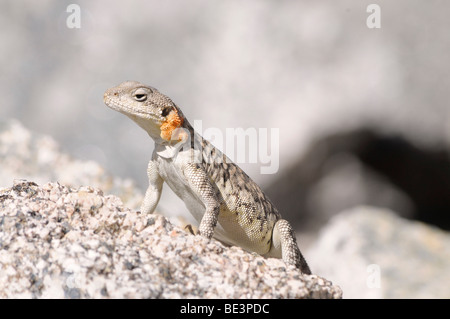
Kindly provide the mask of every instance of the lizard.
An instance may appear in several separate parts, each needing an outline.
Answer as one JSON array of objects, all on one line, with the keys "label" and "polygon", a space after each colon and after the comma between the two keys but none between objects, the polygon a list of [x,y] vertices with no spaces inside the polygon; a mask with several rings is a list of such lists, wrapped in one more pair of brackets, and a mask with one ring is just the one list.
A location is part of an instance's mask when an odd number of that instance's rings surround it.
[{"label": "lizard", "polygon": [[128,81],[109,89],[104,94],[104,102],[110,108],[127,116],[147,132],[154,141],[155,147],[147,168],[149,184],[140,209],[142,213],[153,213],[161,196],[164,181],[184,203],[199,225],[197,234],[208,239],[215,238],[228,245],[240,246],[245,250],[267,257],[281,258],[288,265],[293,265],[304,274],[311,274],[310,269],[298,246],[292,226],[284,219],[270,200],[256,183],[236,164],[193,129],[181,110],[171,99],[154,88],[135,81]]}]

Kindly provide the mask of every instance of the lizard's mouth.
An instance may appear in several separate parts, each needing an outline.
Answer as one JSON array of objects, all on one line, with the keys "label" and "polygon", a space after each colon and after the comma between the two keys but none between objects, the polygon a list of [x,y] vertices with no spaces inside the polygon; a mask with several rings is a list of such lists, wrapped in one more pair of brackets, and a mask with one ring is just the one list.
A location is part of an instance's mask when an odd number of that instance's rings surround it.
[{"label": "lizard's mouth", "polygon": [[128,116],[131,114],[131,115],[145,119],[150,119],[157,123],[160,125],[163,123],[159,117],[155,116],[150,113],[135,109],[128,105],[127,103],[121,102],[116,99],[111,98],[106,92],[104,95],[104,103],[109,107],[114,110],[124,114]]}]

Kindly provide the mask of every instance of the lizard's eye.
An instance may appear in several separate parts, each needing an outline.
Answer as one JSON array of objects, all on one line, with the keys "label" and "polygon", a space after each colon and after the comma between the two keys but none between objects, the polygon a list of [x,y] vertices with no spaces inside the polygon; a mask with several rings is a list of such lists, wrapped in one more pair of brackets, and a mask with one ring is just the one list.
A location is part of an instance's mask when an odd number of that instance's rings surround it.
[{"label": "lizard's eye", "polygon": [[145,90],[141,89],[137,89],[134,93],[134,97],[136,101],[142,102],[146,100],[147,98],[147,92]]},{"label": "lizard's eye", "polygon": [[146,100],[147,96],[146,94],[139,94],[135,95],[135,98],[136,100],[141,102]]}]

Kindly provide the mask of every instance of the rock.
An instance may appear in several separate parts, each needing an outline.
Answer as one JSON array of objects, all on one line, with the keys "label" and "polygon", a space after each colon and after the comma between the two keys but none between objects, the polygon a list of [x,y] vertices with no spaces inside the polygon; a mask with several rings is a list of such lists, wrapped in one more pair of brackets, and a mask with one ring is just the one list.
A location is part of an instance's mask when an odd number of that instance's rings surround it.
[{"label": "rock", "polygon": [[341,289],[330,282],[315,275],[303,275],[292,267],[286,267],[282,260],[265,258],[244,251],[237,247],[226,247],[214,239],[209,241],[199,236],[191,235],[173,225],[163,216],[155,214],[147,215],[125,208],[119,198],[111,195],[106,196],[98,189],[91,187],[72,188],[56,183],[48,183],[42,186],[22,180],[16,181],[12,187],[0,190],[0,298],[341,298]]},{"label": "rock", "polygon": [[32,180],[40,184],[50,181],[57,181],[63,184],[76,187],[87,185],[99,188],[108,193],[112,193],[120,197],[128,207],[137,208],[141,203],[143,195],[131,180],[120,179],[109,174],[97,163],[93,161],[84,161],[75,159],[61,151],[59,146],[52,137],[31,132],[27,129],[17,120],[11,120],[4,122],[0,122],[0,187],[10,185],[14,179],[23,179]]},{"label": "rock", "polygon": [[329,224],[322,229],[318,240],[306,253],[312,269],[318,274],[330,279],[342,287],[346,298],[450,298],[450,233],[420,222],[407,220],[399,217],[393,212],[385,209],[369,207],[359,207],[339,214],[330,220]]}]

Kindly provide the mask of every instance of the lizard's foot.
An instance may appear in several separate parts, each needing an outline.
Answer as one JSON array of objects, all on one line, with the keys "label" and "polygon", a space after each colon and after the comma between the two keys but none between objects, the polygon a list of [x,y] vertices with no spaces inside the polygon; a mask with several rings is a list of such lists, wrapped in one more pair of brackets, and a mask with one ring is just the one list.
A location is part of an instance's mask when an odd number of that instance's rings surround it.
[{"label": "lizard's foot", "polygon": [[202,231],[199,229],[197,233],[197,235],[199,235],[205,238],[210,239],[213,237],[214,233],[214,231],[212,231],[212,232],[208,230],[206,231]]},{"label": "lizard's foot", "polygon": [[284,262],[289,265],[293,265],[297,268],[301,270],[302,273],[307,274],[311,274],[311,271],[297,244],[295,234],[291,226],[287,220],[280,219],[275,224],[272,236],[272,249],[276,251],[272,252],[272,254],[281,249],[281,255]]}]

